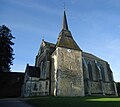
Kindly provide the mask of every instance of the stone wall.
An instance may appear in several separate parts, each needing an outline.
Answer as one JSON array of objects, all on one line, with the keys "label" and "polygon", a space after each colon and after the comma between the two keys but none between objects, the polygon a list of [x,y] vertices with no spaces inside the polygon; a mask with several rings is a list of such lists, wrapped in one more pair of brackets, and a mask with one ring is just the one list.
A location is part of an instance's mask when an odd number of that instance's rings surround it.
[{"label": "stone wall", "polygon": [[102,89],[100,82],[91,82],[91,94],[103,94]]},{"label": "stone wall", "polygon": [[57,51],[55,51],[52,53],[51,60],[51,90],[50,94],[54,96],[56,96],[56,84],[57,80],[56,76],[57,70],[57,62],[58,64],[57,59]]},{"label": "stone wall", "polygon": [[106,96],[107,95],[115,95],[115,90],[114,83],[104,83],[104,88]]},{"label": "stone wall", "polygon": [[[116,86],[114,84],[113,75],[109,65],[107,62],[91,54],[85,53],[83,53],[83,68],[84,72],[83,70],[84,74],[85,94],[88,95],[93,95],[91,94],[96,95],[94,94],[98,95],[100,94],[103,95],[117,95],[116,88]],[[91,65],[91,70],[92,68],[91,73],[88,66],[89,62]],[[90,72],[92,76],[92,80],[90,77]]]},{"label": "stone wall", "polygon": [[43,80],[45,81],[42,80],[40,81],[39,82],[39,94],[40,96],[49,95],[49,80]]},{"label": "stone wall", "polygon": [[29,80],[25,82],[27,83],[24,84],[24,95],[25,97],[30,96],[42,96],[49,95],[49,80],[39,80],[39,78],[31,77],[33,78],[29,77]]},{"label": "stone wall", "polygon": [[80,51],[78,51],[70,49],[62,48],[58,47],[54,53],[53,53],[52,57],[54,62],[53,61],[52,70],[52,75],[51,75],[53,79],[52,80],[51,82],[53,82],[52,85],[52,93],[54,93],[54,95],[61,96],[84,96],[84,87],[83,78],[82,61],[82,56]]}]

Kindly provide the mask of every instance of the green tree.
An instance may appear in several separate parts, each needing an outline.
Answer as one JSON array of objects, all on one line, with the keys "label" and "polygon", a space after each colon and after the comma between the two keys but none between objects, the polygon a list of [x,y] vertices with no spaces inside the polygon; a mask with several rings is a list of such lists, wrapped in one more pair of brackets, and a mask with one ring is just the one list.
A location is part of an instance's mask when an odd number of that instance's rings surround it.
[{"label": "green tree", "polygon": [[13,55],[13,50],[12,45],[14,45],[14,42],[13,44],[12,39],[14,39],[16,38],[12,36],[11,31],[9,28],[4,25],[3,25],[1,26],[0,27],[0,72],[4,72],[5,70],[5,72],[10,71],[11,67],[9,66],[13,65],[13,61],[14,57],[13,58],[14,53]]}]

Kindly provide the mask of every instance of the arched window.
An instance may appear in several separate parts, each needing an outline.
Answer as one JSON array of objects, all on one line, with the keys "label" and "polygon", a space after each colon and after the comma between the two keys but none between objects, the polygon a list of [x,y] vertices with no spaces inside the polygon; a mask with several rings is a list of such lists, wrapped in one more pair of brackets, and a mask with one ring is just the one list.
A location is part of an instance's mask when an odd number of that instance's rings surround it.
[{"label": "arched window", "polygon": [[92,70],[92,66],[91,62],[88,62],[88,66],[89,78],[92,82],[93,79]]},{"label": "arched window", "polygon": [[41,61],[40,64],[40,78],[43,78],[43,61]]},{"label": "arched window", "polygon": [[95,68],[96,74],[96,76],[98,81],[101,80],[102,80],[101,70],[99,64],[98,66],[98,61],[95,60],[95,66],[96,70]]},{"label": "arched window", "polygon": [[104,68],[102,65],[100,66],[101,72],[102,80],[105,81],[105,77]]},{"label": "arched window", "polygon": [[111,69],[109,65],[110,64],[107,64],[107,68],[108,72],[107,70],[108,74],[109,81],[112,81],[110,82],[114,81],[113,76],[112,70]]},{"label": "arched window", "polygon": [[98,80],[100,80],[105,81],[105,77],[104,68],[101,63],[95,60],[96,69]]},{"label": "arched window", "polygon": [[82,58],[83,69],[84,79],[89,79],[88,66],[84,58]]}]

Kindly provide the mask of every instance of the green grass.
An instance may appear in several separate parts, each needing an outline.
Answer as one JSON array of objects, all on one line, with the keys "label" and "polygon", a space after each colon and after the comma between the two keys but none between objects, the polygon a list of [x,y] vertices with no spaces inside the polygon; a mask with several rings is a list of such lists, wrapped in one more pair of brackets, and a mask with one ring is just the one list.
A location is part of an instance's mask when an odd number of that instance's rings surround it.
[{"label": "green grass", "polygon": [[34,105],[36,107],[120,107],[120,97],[35,97],[37,98],[32,98],[25,100],[32,105]]}]

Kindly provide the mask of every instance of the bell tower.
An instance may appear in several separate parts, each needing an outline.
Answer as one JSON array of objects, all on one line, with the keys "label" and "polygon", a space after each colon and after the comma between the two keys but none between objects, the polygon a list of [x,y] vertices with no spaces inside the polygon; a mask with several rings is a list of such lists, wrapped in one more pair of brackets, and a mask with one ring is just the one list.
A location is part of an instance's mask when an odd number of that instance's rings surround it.
[{"label": "bell tower", "polygon": [[72,35],[69,29],[68,28],[66,13],[65,9],[64,12],[62,25],[62,29],[59,35],[58,40],[56,44],[56,49],[52,54],[51,78],[51,94],[55,96],[84,96],[84,88],[83,77],[82,60],[82,51],[74,40]]}]

